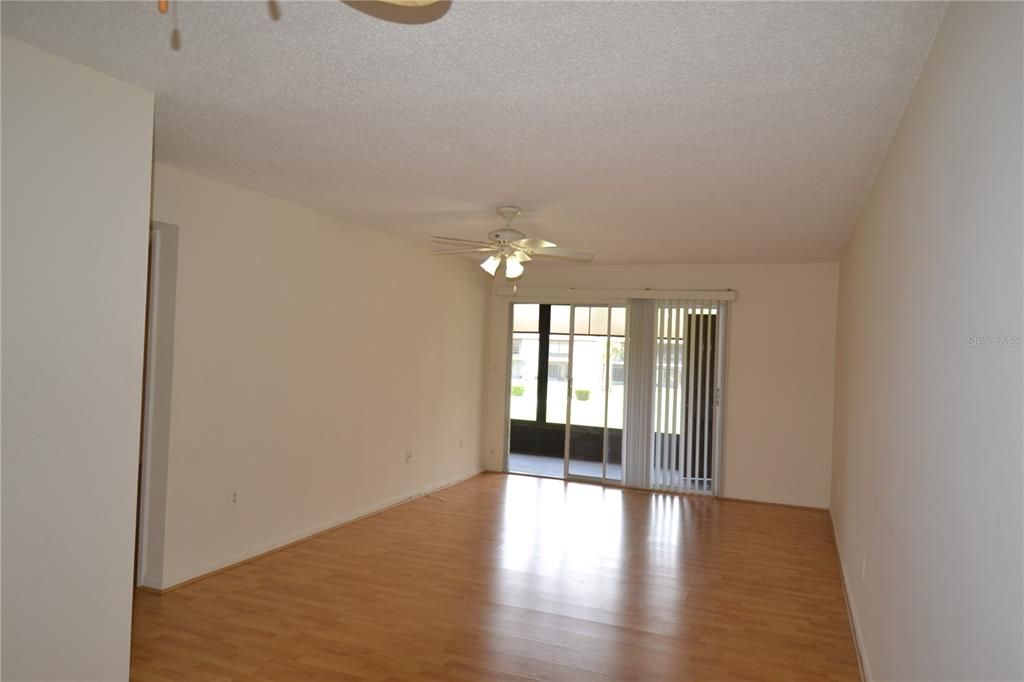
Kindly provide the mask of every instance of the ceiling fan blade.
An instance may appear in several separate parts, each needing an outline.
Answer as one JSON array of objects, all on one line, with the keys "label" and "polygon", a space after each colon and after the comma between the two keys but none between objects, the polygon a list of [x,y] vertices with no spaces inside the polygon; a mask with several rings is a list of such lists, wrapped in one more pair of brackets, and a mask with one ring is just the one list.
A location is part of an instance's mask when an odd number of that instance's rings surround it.
[{"label": "ceiling fan blade", "polygon": [[451,0],[436,0],[432,2],[381,2],[365,0],[342,0],[346,5],[375,18],[399,24],[424,24],[437,20],[446,14],[451,4]]},{"label": "ceiling fan blade", "polygon": [[557,244],[540,239],[532,238],[526,238],[510,242],[516,246],[532,249],[557,247]]},{"label": "ceiling fan blade", "polygon": [[467,247],[490,247],[494,246],[490,242],[470,240],[455,238],[436,236],[432,236],[431,240],[436,243],[442,245],[451,245]]},{"label": "ceiling fan blade", "polygon": [[531,254],[535,257],[554,258],[574,261],[576,262],[589,263],[593,261],[594,253],[587,251],[553,247],[541,248],[531,250]]},{"label": "ceiling fan blade", "polygon": [[442,250],[433,251],[431,255],[458,255],[476,253],[495,252],[499,249],[492,247],[479,247],[475,248],[466,248]]}]

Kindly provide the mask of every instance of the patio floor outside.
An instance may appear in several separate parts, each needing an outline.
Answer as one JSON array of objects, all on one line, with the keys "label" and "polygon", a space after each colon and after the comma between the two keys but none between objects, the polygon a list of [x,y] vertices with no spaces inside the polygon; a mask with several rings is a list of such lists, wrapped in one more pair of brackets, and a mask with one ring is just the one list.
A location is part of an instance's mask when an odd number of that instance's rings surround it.
[{"label": "patio floor outside", "polygon": [[[554,457],[515,453],[509,453],[509,472],[541,476],[562,478],[564,471],[564,460],[560,457]],[[597,478],[601,478],[601,462],[570,460],[570,473],[575,476],[583,476]],[[621,480],[622,473],[620,464],[613,464],[609,463],[607,469],[607,479],[612,480]]]}]

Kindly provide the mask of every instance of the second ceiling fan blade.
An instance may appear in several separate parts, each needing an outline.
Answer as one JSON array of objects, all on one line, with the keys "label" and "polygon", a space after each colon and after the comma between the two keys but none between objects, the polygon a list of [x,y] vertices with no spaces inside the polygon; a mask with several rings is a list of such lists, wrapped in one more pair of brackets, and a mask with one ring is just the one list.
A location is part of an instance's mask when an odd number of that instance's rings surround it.
[{"label": "second ceiling fan blade", "polygon": [[492,247],[493,245],[489,242],[470,240],[455,238],[436,236],[432,236],[431,240],[436,243],[442,245],[451,245],[469,247]]},{"label": "second ceiling fan blade", "polygon": [[511,243],[517,246],[530,249],[547,248],[557,247],[557,244],[540,239],[534,238],[524,238]]},{"label": "second ceiling fan blade", "polygon": [[592,262],[594,257],[594,253],[589,251],[577,250],[565,248],[549,247],[533,249],[530,253],[535,257],[550,258],[554,258],[584,263]]},{"label": "second ceiling fan blade", "polygon": [[433,251],[431,255],[455,255],[477,253],[496,252],[498,249],[491,247],[478,247],[474,248],[464,248],[441,250]]}]

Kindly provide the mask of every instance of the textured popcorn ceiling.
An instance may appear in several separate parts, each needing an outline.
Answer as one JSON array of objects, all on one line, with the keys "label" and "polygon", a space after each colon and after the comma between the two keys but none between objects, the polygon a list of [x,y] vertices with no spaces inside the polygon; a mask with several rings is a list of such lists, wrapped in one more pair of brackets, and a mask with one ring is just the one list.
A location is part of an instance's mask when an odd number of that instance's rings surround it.
[{"label": "textured popcorn ceiling", "polygon": [[338,2],[282,3],[280,21],[270,20],[265,2],[181,3],[178,11],[184,46],[178,53],[169,48],[170,21],[150,2],[2,3],[3,32],[156,92],[156,159],[172,165],[333,212],[342,218],[420,241],[435,233],[479,239],[499,224],[492,208],[512,202],[526,209],[520,228],[565,246],[597,250],[599,263],[807,261],[836,260],[876,173],[945,11],[945,4],[901,2],[835,3],[662,3],[478,2],[456,0],[442,19],[419,26],[377,20]]}]

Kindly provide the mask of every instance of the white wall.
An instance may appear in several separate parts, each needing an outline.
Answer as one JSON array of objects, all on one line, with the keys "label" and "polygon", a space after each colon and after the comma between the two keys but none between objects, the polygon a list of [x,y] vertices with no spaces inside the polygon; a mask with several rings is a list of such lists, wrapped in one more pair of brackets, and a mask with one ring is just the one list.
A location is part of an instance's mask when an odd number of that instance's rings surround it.
[{"label": "white wall", "polygon": [[128,675],[150,188],[153,95],[5,37],[2,42],[3,151],[2,262],[2,465],[3,679],[126,680]]},{"label": "white wall", "polygon": [[[838,336],[833,514],[850,594],[870,676],[879,680],[1022,680],[1022,521],[1021,352],[1022,50],[1024,7],[1018,3],[953,3],[948,12],[881,171],[841,261]],[[974,337],[1013,336],[1008,344],[976,346]]]},{"label": "white wall", "polygon": [[[727,404],[724,443],[724,496],[738,498],[828,508],[832,441],[833,391],[837,265],[826,264],[614,266],[530,266],[520,283],[521,287],[601,289],[653,288],[692,289],[736,289],[738,299],[730,306],[727,358]],[[496,299],[491,309],[486,464],[488,469],[502,471],[505,445],[505,394],[508,350],[509,306]]]},{"label": "white wall", "polygon": [[[489,280],[470,260],[430,257],[428,248],[378,232],[344,225],[324,213],[158,164],[154,173],[153,219],[179,226],[164,563],[144,579],[153,587],[166,587],[306,535],[409,495],[480,471],[481,393]],[[238,507],[228,508],[229,491],[238,489]],[[413,462],[405,463],[405,450],[413,450]]]}]

